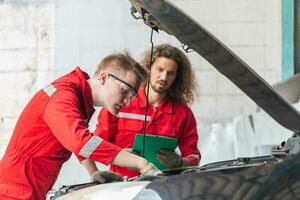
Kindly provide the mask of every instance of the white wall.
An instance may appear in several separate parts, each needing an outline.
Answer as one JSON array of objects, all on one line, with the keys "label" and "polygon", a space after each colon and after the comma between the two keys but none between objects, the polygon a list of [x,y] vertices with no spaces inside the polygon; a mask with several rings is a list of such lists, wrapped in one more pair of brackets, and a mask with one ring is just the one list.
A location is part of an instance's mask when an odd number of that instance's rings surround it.
[{"label": "white wall", "polygon": [[[102,57],[115,50],[129,49],[137,59],[143,50],[150,47],[150,29],[141,22],[133,19],[129,12],[130,5],[128,1],[120,0],[87,0],[21,0],[19,1],[1,1],[0,6],[0,57],[1,61],[0,72],[0,157],[3,154],[19,114],[33,93],[58,76],[70,71],[78,64],[91,75]],[[281,57],[281,1],[241,0],[172,0],[172,2],[182,9],[215,35],[271,84],[279,81]],[[256,105],[229,81],[219,73],[207,62],[195,53],[188,54],[191,60],[197,75],[200,95],[199,99],[192,107],[197,120],[201,140],[199,144],[204,156],[202,164],[213,161],[237,156],[241,148],[234,147],[230,144],[238,146],[244,145],[246,141],[236,135],[235,126],[232,125],[232,118],[241,114],[245,116],[256,111]],[[88,180],[84,171],[79,166],[75,159],[66,164],[56,185],[75,183]],[[175,38],[164,33],[154,34],[154,43],[169,42],[176,46],[181,46]],[[222,154],[218,153],[220,141],[225,141],[222,150]],[[251,144],[258,140],[260,135],[251,138]],[[277,138],[279,143],[282,138]],[[95,125],[95,119],[91,122]]]},{"label": "white wall", "polygon": [[1,62],[0,69],[0,158],[3,154],[12,132],[16,121],[24,106],[35,92],[49,81],[53,79],[53,63],[54,59],[53,50],[54,45],[55,5],[50,2],[44,2],[38,3],[34,1],[23,1],[22,0],[11,3],[5,1],[0,4],[0,58]]}]

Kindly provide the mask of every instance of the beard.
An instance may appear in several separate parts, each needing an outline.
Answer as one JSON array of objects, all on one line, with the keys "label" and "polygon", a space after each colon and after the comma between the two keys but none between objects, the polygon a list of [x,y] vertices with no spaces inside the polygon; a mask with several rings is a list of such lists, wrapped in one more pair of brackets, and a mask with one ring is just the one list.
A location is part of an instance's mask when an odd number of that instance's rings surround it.
[{"label": "beard", "polygon": [[154,91],[159,94],[164,94],[168,92],[169,88],[161,88],[157,87],[153,84],[150,84],[151,87],[153,91]]}]

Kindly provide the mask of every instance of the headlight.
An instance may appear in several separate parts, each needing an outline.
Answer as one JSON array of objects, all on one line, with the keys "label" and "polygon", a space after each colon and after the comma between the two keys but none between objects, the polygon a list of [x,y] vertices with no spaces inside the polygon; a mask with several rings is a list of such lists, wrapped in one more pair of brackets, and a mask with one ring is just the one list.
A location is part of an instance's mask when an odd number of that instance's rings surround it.
[{"label": "headlight", "polygon": [[[148,181],[141,181],[137,182],[125,182],[111,183],[100,185],[98,185],[86,188],[76,191],[70,193],[62,196],[56,200],[100,200],[98,199],[105,200],[117,199],[128,200],[133,200],[138,194],[138,199],[141,199],[139,194],[150,182]],[[142,195],[146,195],[151,193],[147,192],[149,193],[142,193]],[[153,199],[147,197],[146,199],[152,200]],[[157,200],[161,200],[159,199],[154,199]]]}]

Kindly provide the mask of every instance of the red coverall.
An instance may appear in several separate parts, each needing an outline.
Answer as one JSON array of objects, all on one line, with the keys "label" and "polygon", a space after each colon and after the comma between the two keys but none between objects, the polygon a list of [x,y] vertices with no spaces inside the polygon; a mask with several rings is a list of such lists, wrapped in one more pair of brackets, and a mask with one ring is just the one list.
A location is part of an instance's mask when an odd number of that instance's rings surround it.
[{"label": "red coverall", "polygon": [[88,123],[94,111],[91,93],[91,89],[87,83],[88,75],[77,67],[74,71],[56,80],[50,85],[36,93],[21,114],[18,120],[9,144],[7,148],[4,156],[0,163],[0,200],[9,199],[36,200],[45,199],[46,194],[55,182],[61,167],[64,162],[68,160],[73,151],[80,160],[87,158],[103,163],[107,165],[114,159],[121,149],[114,145],[89,132],[88,127]]},{"label": "red coverall", "polygon": [[[192,112],[184,103],[176,103],[171,100],[170,97],[166,96],[155,110],[152,106],[149,106],[147,120],[147,134],[150,134],[178,138],[178,146],[181,152],[181,156],[186,159],[192,161],[193,165],[199,165],[200,153],[197,147],[198,135],[197,133],[196,122]],[[120,111],[117,116],[110,114],[106,109],[102,109],[98,117],[98,123],[94,134],[99,136],[104,139],[122,148],[132,148],[135,134],[139,133],[143,133],[144,119],[146,100],[144,89],[144,87],[140,87],[138,94],[138,97],[133,100],[130,105],[123,107]],[[111,170],[129,178],[138,175],[138,171],[112,165],[111,166]]]}]

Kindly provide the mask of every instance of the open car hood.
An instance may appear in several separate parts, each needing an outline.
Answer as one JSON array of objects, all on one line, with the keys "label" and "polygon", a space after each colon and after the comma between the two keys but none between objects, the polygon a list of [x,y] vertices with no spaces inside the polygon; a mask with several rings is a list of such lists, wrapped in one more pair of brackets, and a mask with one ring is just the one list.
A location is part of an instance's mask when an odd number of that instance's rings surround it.
[{"label": "open car hood", "polygon": [[300,116],[298,111],[291,105],[277,92],[261,77],[243,61],[227,47],[202,26],[198,24],[192,19],[169,2],[165,0],[129,0],[132,5],[131,11],[133,16],[137,19],[141,19],[149,26],[155,30],[162,30],[174,36],[183,44],[188,48],[186,50],[192,49],[198,53],[216,68],[216,69],[230,80],[253,100],[259,106],[281,125],[294,132],[300,132]]}]

